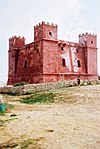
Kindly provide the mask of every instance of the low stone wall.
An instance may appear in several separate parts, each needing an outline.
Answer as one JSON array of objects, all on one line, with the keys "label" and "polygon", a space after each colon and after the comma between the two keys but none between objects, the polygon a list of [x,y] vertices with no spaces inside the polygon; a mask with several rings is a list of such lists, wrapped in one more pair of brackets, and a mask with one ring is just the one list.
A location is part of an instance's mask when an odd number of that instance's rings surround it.
[{"label": "low stone wall", "polygon": [[[16,87],[12,86],[7,85],[9,86],[0,87],[0,93],[7,94],[5,93],[9,94],[7,93],[12,94],[24,94],[32,92],[42,91],[46,90],[50,90],[62,88],[73,86],[77,86],[78,85],[78,81],[76,80],[68,80],[64,81],[61,81],[48,83],[34,84],[30,84]],[[95,84],[100,84],[100,81],[98,80],[94,81],[90,80],[81,80],[80,83],[80,85]]]}]

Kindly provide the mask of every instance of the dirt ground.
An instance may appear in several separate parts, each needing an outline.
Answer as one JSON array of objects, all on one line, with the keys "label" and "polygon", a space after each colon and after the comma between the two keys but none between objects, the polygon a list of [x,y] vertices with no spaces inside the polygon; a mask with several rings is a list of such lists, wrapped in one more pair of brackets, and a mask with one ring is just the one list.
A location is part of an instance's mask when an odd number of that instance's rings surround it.
[{"label": "dirt ground", "polygon": [[56,92],[57,96],[56,97],[56,102],[51,104],[39,104],[29,105],[20,103],[19,100],[20,97],[16,96],[13,96],[3,95],[3,99],[9,103],[10,104],[14,105],[14,107],[3,116],[0,116],[0,149],[6,149],[6,148],[10,149],[14,148],[15,149],[100,149],[100,85],[90,85],[88,86],[72,87],[64,89],[57,90],[53,91]]}]

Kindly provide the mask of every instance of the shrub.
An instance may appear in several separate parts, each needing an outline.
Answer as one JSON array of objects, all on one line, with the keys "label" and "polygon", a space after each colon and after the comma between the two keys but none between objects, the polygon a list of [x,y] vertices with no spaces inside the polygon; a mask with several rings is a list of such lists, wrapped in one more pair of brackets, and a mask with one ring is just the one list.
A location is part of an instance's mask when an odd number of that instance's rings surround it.
[{"label": "shrub", "polygon": [[42,103],[53,103],[54,101],[54,95],[55,97],[54,93],[46,93],[40,94],[36,93],[28,97],[21,99],[21,101],[20,102],[28,104]]},{"label": "shrub", "polygon": [[88,85],[92,85],[92,83],[89,79],[87,82]]},{"label": "shrub", "polygon": [[27,85],[26,84],[28,83],[24,82],[18,82],[12,85],[16,87],[17,86]]}]

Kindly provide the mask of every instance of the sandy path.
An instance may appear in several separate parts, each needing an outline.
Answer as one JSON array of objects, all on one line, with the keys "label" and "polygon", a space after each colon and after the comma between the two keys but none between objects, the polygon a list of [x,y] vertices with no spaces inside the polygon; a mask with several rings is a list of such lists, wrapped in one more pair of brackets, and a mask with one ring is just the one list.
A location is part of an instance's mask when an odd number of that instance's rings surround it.
[{"label": "sandy path", "polygon": [[[33,138],[37,140],[41,147],[36,149],[100,149],[100,108],[99,99],[93,100],[88,100],[84,102],[84,101],[71,104],[66,103],[60,104],[53,104],[47,105],[43,104],[39,105],[31,105],[17,104],[17,105],[6,117],[6,119],[10,118],[15,119],[5,124],[5,128],[4,130],[1,126],[0,131],[0,143],[4,143],[8,141],[24,140],[26,139]],[[18,116],[14,117],[10,117],[11,113],[14,113]],[[17,103],[16,101],[15,104]]]},{"label": "sandy path", "polygon": [[[37,107],[38,111],[36,111],[36,107],[35,106],[35,111],[11,111],[17,114],[17,119],[8,123],[6,128],[5,130],[6,134],[2,135],[0,142],[4,142],[9,139],[9,140],[13,138],[13,139],[20,138],[26,139],[30,138],[42,138],[42,142],[41,139],[40,139],[40,143],[44,148],[49,149],[90,149],[94,148],[99,149],[100,147],[100,142],[99,138],[100,132],[98,131],[100,126],[100,121],[99,116],[100,118],[99,107],[92,109],[95,108],[87,105],[83,106],[84,105],[70,106],[72,107],[65,105],[54,105],[56,104],[47,106],[49,105],[42,106],[38,105]],[[40,108],[40,112],[39,110],[38,108]]]}]

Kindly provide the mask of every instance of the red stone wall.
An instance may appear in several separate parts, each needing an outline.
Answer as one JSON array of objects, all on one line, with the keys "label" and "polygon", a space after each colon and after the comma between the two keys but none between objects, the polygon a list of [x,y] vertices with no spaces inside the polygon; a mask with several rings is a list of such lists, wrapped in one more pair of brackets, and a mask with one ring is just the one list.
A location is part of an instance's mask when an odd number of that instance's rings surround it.
[{"label": "red stone wall", "polygon": [[[37,42],[26,45],[23,47],[19,49],[19,53],[17,54],[16,55],[16,50],[11,50],[13,51],[9,52],[9,75],[8,84],[12,84],[17,82],[24,81],[30,83],[36,83],[43,82],[43,57],[42,42],[40,41],[38,42]],[[15,68],[16,65],[16,70]]]},{"label": "red stone wall", "polygon": [[24,46],[25,46],[25,38],[23,37],[24,38],[13,36],[15,37],[11,37],[9,40],[9,44],[8,59],[8,66],[9,64],[8,71],[8,80],[7,84],[13,84],[14,82],[14,77],[16,73],[17,69],[17,64],[19,56],[19,49]]},{"label": "red stone wall", "polygon": [[[59,66],[58,64],[59,69],[58,69],[59,71],[57,72],[62,73],[86,73],[86,63],[85,52],[85,48],[80,47],[78,44],[67,42],[65,43],[63,40],[62,43],[60,41],[59,46]],[[63,57],[65,60],[65,66],[63,66],[62,61]],[[77,62],[79,59],[81,67],[78,67],[78,62]]]},{"label": "red stone wall", "polygon": [[97,56],[96,52],[97,54],[97,49],[93,49],[89,48],[87,50],[87,55],[88,57],[87,62],[88,74],[97,74]]},{"label": "red stone wall", "polygon": [[82,45],[86,46],[86,56],[85,54],[86,60],[85,61],[87,69],[87,74],[90,74],[88,75],[93,74],[97,74],[98,73],[97,70],[97,36],[93,34],[94,35],[90,34],[86,33],[86,34],[79,35],[79,43]]},{"label": "red stone wall", "polygon": [[[61,41],[60,43],[59,41],[58,48],[59,55],[58,64],[58,72],[61,73],[69,73],[73,72],[72,60],[70,48],[69,43],[62,43],[65,41]],[[62,58],[63,59],[65,59],[65,66],[63,66]]]},{"label": "red stone wall", "polygon": [[57,41],[49,40],[51,41],[47,40],[44,40],[43,43],[43,74],[51,74],[59,72],[58,71],[58,45]]},{"label": "red stone wall", "polygon": [[39,25],[34,26],[34,41],[38,41],[43,39],[44,38],[53,40],[57,40],[57,32],[58,26],[53,24],[54,23],[51,24],[47,23],[47,24],[44,22],[40,23],[39,24]]},{"label": "red stone wall", "polygon": [[57,37],[58,35],[57,36],[58,32],[57,33],[58,26],[57,25],[46,23],[48,24],[43,23],[43,38],[54,40],[57,40]]},{"label": "red stone wall", "polygon": [[41,42],[39,42],[36,44],[37,43],[26,46],[20,50],[20,51],[17,67],[17,74],[24,74],[28,75],[32,73],[33,74],[42,74],[43,72],[43,60],[42,47]]}]

